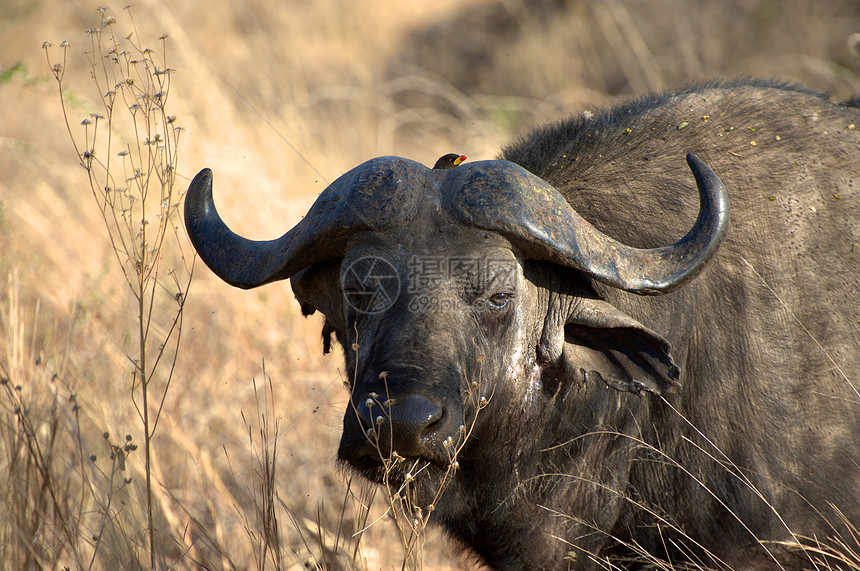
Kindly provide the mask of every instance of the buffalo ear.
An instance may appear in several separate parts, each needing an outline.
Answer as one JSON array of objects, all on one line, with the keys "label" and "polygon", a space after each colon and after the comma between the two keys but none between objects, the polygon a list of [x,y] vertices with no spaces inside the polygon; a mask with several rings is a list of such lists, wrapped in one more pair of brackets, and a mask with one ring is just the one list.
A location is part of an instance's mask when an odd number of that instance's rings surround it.
[{"label": "buffalo ear", "polygon": [[569,366],[581,372],[585,379],[596,379],[617,390],[638,394],[644,391],[656,394],[674,393],[680,389],[680,370],[672,358],[670,344],[666,339],[608,303],[599,299],[587,298],[575,303],[566,321],[563,355]]},{"label": "buffalo ear", "polygon": [[339,342],[343,345],[343,340],[337,330],[331,324],[327,318],[324,323],[322,331],[323,349],[323,354],[326,355],[330,353],[331,349],[331,339],[333,333]]},{"label": "buffalo ear", "polygon": [[330,353],[331,347],[331,337],[333,333],[342,342],[342,331],[344,327],[343,300],[339,274],[340,260],[331,260],[326,262],[319,263],[304,269],[291,277],[291,286],[300,305],[303,316],[309,316],[319,310],[325,317],[322,333],[324,354]]}]

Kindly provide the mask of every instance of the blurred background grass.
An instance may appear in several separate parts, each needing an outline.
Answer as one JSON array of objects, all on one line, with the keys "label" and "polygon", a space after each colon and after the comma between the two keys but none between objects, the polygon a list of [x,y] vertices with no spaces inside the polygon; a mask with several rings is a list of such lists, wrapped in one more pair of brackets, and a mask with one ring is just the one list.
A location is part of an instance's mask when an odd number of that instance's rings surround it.
[{"label": "blurred background grass", "polygon": [[[146,0],[132,9],[139,41],[154,48],[167,33],[167,63],[174,70],[168,107],[183,127],[178,168],[181,188],[205,165],[214,169],[216,201],[228,224],[239,233],[258,240],[278,236],[298,220],[325,186],[351,167],[375,155],[398,154],[431,164],[441,154],[458,151],[473,160],[491,158],[502,143],[538,124],[651,91],[682,86],[696,80],[753,76],[800,82],[844,100],[860,94],[860,4],[854,0],[810,2],[805,0],[537,0],[437,0],[433,2],[347,0],[230,2],[219,0],[172,2]],[[0,309],[0,360],[23,379],[19,392],[44,424],[72,394],[79,407],[81,438],[97,456],[106,453],[103,432],[142,439],[129,394],[133,329],[129,298],[86,181],[68,139],[56,90],[41,43],[70,41],[66,103],[73,129],[98,106],[83,50],[91,48],[85,30],[99,25],[98,1],[2,0],[0,7]],[[252,536],[260,452],[259,411],[279,417],[277,495],[298,523],[282,522],[284,568],[324,558],[309,529],[318,522],[334,531],[344,502],[346,484],[333,463],[346,396],[340,354],[322,357],[319,316],[303,320],[286,281],[248,292],[231,289],[198,264],[188,301],[179,363],[154,444],[162,556],[180,568],[258,568]],[[369,568],[399,569],[404,555],[384,522],[372,527],[362,540],[364,564]],[[423,566],[429,569],[470,567],[433,531],[424,540]],[[73,449],[57,448],[59,466],[73,472]],[[114,6],[120,32],[133,29],[123,4]],[[0,461],[9,467],[19,452],[7,439]],[[141,458],[129,455],[133,487],[139,479]],[[272,392],[261,407],[264,361]],[[16,430],[12,410],[2,410],[4,430]],[[50,530],[41,526],[37,540],[50,547]]]}]

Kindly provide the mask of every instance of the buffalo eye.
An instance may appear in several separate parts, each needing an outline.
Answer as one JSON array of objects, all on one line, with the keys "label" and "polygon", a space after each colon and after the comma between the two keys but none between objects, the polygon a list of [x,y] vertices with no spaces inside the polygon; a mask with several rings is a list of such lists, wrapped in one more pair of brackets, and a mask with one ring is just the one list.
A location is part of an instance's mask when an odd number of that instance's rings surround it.
[{"label": "buffalo eye", "polygon": [[500,310],[505,308],[509,302],[513,297],[513,295],[509,293],[501,292],[493,295],[488,298],[487,302],[490,309],[496,310]]}]

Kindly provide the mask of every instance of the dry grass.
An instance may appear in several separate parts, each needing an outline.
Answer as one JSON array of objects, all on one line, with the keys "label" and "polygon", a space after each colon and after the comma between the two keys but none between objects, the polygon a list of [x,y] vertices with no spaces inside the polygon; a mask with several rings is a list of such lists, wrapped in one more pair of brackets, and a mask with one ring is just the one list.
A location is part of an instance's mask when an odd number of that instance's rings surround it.
[{"label": "dry grass", "polygon": [[[167,67],[164,35],[159,55],[138,41],[131,9],[127,9],[132,29],[124,36],[118,35],[114,26],[116,19],[103,8],[98,26],[89,30],[92,48],[85,53],[90,63],[90,73],[98,93],[102,93],[101,110],[82,120],[83,136],[78,138],[69,123],[64,82],[69,44],[64,41],[61,47],[62,63],[52,60],[52,44],[44,43],[48,66],[56,81],[70,139],[80,165],[86,172],[94,201],[101,214],[111,247],[132,299],[137,323],[135,338],[136,351],[128,355],[132,368],[129,391],[143,431],[146,535],[151,569],[156,567],[155,529],[153,507],[152,444],[179,354],[184,304],[191,284],[194,258],[179,233],[179,212],[182,194],[175,186],[179,139],[182,129],[166,109],[173,70]],[[124,446],[111,445],[111,459],[124,461],[125,455],[135,449],[130,434]],[[132,142],[115,143],[115,132],[133,132]],[[112,494],[108,493],[103,519],[110,518]],[[100,531],[94,547],[93,561],[98,554],[101,537]]]},{"label": "dry grass", "polygon": [[[183,304],[182,343],[172,372],[152,376],[152,394],[143,399],[140,392],[149,367],[140,365],[140,291],[133,288],[135,272],[105,229],[106,203],[93,201],[83,149],[73,150],[41,42],[68,40],[64,102],[74,138],[87,141],[96,125],[90,113],[104,114],[105,88],[93,88],[87,29],[99,26],[98,4],[15,0],[0,5],[0,433],[0,478],[7,482],[0,499],[0,558],[8,568],[150,568],[242,568],[463,568],[471,565],[451,554],[424,514],[417,521],[407,495],[382,494],[337,472],[333,460],[346,403],[340,354],[322,358],[318,320],[303,320],[285,282],[250,292],[233,291],[199,266]],[[393,153],[429,162],[450,150],[485,159],[517,129],[631,94],[701,76],[772,75],[795,78],[845,97],[860,90],[855,44],[834,32],[859,21],[851,3],[804,3],[755,2],[754,8],[713,0],[697,14],[664,0],[641,15],[637,3],[594,1],[543,20],[523,2],[499,4],[523,23],[517,36],[487,25],[490,1],[444,0],[432,3],[313,2],[172,3],[153,0],[134,9],[137,47],[153,47],[171,69],[167,115],[185,127],[180,155],[170,159],[179,192],[201,166],[215,168],[218,204],[232,228],[253,238],[271,238],[295,222],[329,181],[368,157]],[[857,555],[841,546],[797,538],[829,568],[836,552],[843,568],[858,568]],[[114,149],[153,148],[133,126],[116,124],[109,132]],[[177,308],[153,305],[169,325],[153,332],[157,354]],[[468,26],[478,48],[451,40],[459,23]],[[163,272],[159,278],[173,296],[186,288]],[[133,29],[121,6],[115,7],[122,35]],[[147,404],[160,413],[157,426],[141,419]],[[172,268],[185,268],[176,249],[164,257]],[[402,520],[383,515],[399,507]],[[188,251],[181,231],[176,245]]]}]

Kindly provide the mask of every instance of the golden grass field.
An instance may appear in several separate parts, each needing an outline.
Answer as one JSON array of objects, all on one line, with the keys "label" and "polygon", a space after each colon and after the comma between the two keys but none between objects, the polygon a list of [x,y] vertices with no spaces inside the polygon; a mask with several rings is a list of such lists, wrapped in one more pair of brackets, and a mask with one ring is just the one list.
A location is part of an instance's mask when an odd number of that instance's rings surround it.
[{"label": "golden grass field", "polygon": [[[451,150],[475,159],[490,158],[505,141],[539,123],[634,96],[703,79],[751,76],[803,82],[843,100],[860,94],[860,5],[853,1],[757,0],[599,0],[526,2],[522,0],[350,1],[143,1],[126,11],[123,4],[107,6],[119,37],[128,34],[172,69],[166,110],[182,128],[174,168],[178,193],[204,165],[214,169],[216,201],[227,222],[239,234],[258,239],[277,237],[294,224],[331,180],[372,156],[396,154],[429,163]],[[4,0],[0,4],[0,378],[0,482],[0,568],[150,568],[140,385],[132,389],[139,346],[138,308],[110,242],[104,220],[67,130],[57,84],[47,60],[62,62],[65,111],[74,137],[84,140],[83,121],[102,108],[85,55],[102,20],[98,1]],[[323,357],[318,315],[304,320],[285,281],[247,292],[226,286],[197,261],[183,308],[181,336],[169,386],[162,368],[150,380],[149,403],[161,414],[150,434],[156,566],[167,569],[343,569],[477,569],[430,527],[408,555],[380,495],[337,470],[334,460],[347,395],[339,352]],[[152,355],[167,338],[179,291],[167,273],[160,275],[150,339]],[[168,223],[179,228],[163,255],[168,268],[191,268],[192,251],[176,215]],[[119,118],[112,128],[113,144],[135,149],[144,142]],[[373,499],[368,516],[359,505]]]}]

